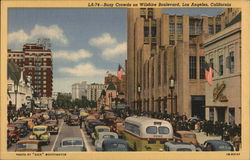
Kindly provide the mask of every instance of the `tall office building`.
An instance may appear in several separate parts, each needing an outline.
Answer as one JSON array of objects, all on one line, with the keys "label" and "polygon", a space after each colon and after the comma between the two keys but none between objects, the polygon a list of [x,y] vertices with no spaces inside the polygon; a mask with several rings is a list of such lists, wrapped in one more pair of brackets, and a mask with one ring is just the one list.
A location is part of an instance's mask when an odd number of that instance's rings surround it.
[{"label": "tall office building", "polygon": [[52,54],[51,50],[47,48],[44,44],[32,43],[28,43],[23,46],[23,50],[21,51],[16,51],[9,49],[8,50],[8,62],[12,61],[16,63],[24,72],[25,77],[26,76],[30,76],[31,78],[31,83],[33,87],[34,91],[34,96],[41,97],[52,97],[53,83],[53,71]]},{"label": "tall office building", "polygon": [[91,83],[93,84],[89,84],[87,87],[87,99],[90,101],[96,101],[96,103],[101,94],[103,89],[105,89],[105,85],[103,84]]},{"label": "tall office building", "polygon": [[83,95],[85,97],[87,97],[87,82],[85,81],[80,82],[82,83],[76,83],[72,85],[72,100],[78,99],[82,99]]},{"label": "tall office building", "polygon": [[[171,15],[163,13],[163,9],[149,8],[143,8],[139,9],[128,9],[128,52],[126,64],[127,86],[127,91],[126,98],[132,109],[136,110],[149,112],[174,113],[184,114],[190,117],[196,115],[205,120],[205,77],[204,68],[205,58],[203,44],[205,40],[224,29],[229,22],[225,22],[226,17],[224,12],[216,16],[211,17],[207,16]],[[174,89],[169,86],[173,79],[174,81]]]}]

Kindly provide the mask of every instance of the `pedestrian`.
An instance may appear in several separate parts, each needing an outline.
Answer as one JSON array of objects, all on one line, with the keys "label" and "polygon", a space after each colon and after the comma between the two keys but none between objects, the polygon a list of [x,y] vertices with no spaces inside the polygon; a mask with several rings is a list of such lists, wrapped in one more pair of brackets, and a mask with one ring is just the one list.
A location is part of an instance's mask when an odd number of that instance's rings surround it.
[{"label": "pedestrian", "polygon": [[81,129],[82,127],[82,117],[80,117],[80,123],[79,124]]},{"label": "pedestrian", "polygon": [[239,151],[241,144],[241,138],[240,134],[237,134],[233,139],[233,144],[235,148],[235,151]]}]

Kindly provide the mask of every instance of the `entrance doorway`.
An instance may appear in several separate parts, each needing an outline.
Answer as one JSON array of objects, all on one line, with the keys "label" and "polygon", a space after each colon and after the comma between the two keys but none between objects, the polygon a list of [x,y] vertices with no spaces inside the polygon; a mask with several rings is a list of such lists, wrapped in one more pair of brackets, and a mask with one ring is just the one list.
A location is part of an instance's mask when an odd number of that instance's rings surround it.
[{"label": "entrance doorway", "polygon": [[223,122],[225,121],[225,114],[226,108],[217,108],[217,117],[218,121]]},{"label": "entrance doorway", "polygon": [[205,118],[205,96],[201,95],[199,96],[191,96],[192,113],[192,117],[196,116],[201,119],[204,120]]}]

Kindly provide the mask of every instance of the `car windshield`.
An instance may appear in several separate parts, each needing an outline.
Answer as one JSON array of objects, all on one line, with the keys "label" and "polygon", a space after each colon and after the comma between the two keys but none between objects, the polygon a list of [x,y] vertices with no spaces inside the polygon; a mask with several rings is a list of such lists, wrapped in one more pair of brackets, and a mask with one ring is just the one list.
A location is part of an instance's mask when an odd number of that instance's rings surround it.
[{"label": "car windshield", "polygon": [[23,144],[19,144],[17,145],[17,149],[38,149],[38,145],[37,144],[29,143],[21,143]]},{"label": "car windshield", "polygon": [[8,130],[12,131],[15,130],[15,127],[8,127]]},{"label": "car windshield", "polygon": [[169,132],[169,128],[165,127],[158,127],[158,133],[161,134],[168,134]]},{"label": "car windshield", "polygon": [[78,116],[71,116],[71,119],[78,119]]},{"label": "car windshield", "polygon": [[114,113],[110,112],[105,114],[108,116],[114,116]]},{"label": "car windshield", "polygon": [[46,124],[56,124],[56,121],[47,121]]},{"label": "car windshield", "polygon": [[110,143],[110,148],[118,148],[123,149],[121,148],[126,148],[126,145],[122,143],[112,143],[111,145]]},{"label": "car windshield", "polygon": [[103,139],[111,138],[115,138],[115,136],[113,135],[105,135],[104,134]]},{"label": "car windshield", "polygon": [[151,134],[157,134],[157,127],[155,126],[150,126],[146,128],[146,133]]},{"label": "car windshield", "polygon": [[224,151],[230,151],[231,150],[231,146],[230,146],[226,144],[220,144],[217,148],[219,149],[217,150]]},{"label": "car windshield", "polygon": [[192,149],[188,148],[179,148],[175,151],[192,151]]},{"label": "car windshield", "polygon": [[46,131],[46,128],[34,128],[33,131]]},{"label": "car windshield", "polygon": [[107,128],[101,128],[97,130],[99,131],[97,132],[107,132],[111,131]]},{"label": "car windshield", "polygon": [[82,141],[80,140],[65,140],[67,141],[63,141],[63,146],[76,145],[82,145]]},{"label": "car windshield", "polygon": [[184,134],[183,137],[188,138],[194,138],[195,136],[191,134]]}]

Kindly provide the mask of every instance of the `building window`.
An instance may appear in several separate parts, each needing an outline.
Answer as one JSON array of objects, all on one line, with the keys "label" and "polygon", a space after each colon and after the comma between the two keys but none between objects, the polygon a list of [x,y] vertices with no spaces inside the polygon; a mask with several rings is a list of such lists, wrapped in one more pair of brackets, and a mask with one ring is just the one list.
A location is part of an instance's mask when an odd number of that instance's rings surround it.
[{"label": "building window", "polygon": [[209,34],[214,34],[214,29],[213,25],[209,25]]},{"label": "building window", "polygon": [[229,54],[229,56],[227,58],[227,68],[229,68],[229,72],[232,73],[234,72],[234,53],[232,50]]},{"label": "building window", "polygon": [[153,18],[153,8],[148,8],[148,18]]},{"label": "building window", "polygon": [[175,24],[174,23],[170,23],[169,26],[169,33],[171,34],[175,34]]},{"label": "building window", "polygon": [[175,40],[169,40],[169,45],[175,45]]},{"label": "building window", "polygon": [[144,43],[147,43],[148,45],[149,41],[148,37],[149,35],[149,23],[150,22],[146,21],[144,23]]},{"label": "building window", "polygon": [[189,78],[192,79],[196,79],[196,56],[189,56]]},{"label": "building window", "polygon": [[202,33],[202,22],[199,22],[198,27],[197,33],[200,34]]},{"label": "building window", "polygon": [[158,85],[162,84],[161,83],[161,58],[159,53],[158,60],[158,73],[157,71],[158,77]]},{"label": "building window", "polygon": [[154,61],[152,61],[152,73],[151,80],[152,84],[151,82],[152,89],[154,86]]},{"label": "building window", "polygon": [[216,33],[217,33],[221,31],[221,25],[216,25]]},{"label": "building window", "polygon": [[[210,60],[210,64],[213,70],[214,66],[214,59],[212,57]],[[214,77],[214,72],[212,72],[212,77]]]},{"label": "building window", "polygon": [[200,79],[204,79],[205,77],[205,67],[204,69],[205,61],[205,57],[204,56],[200,56]]},{"label": "building window", "polygon": [[183,32],[183,28],[182,23],[178,23],[177,26],[177,32],[178,34],[182,34]]},{"label": "building window", "polygon": [[190,25],[189,32],[190,30],[190,35],[194,35],[195,33],[195,26],[192,22]]},{"label": "building window", "polygon": [[210,121],[214,121],[214,108],[209,108],[209,119]]},{"label": "building window", "polygon": [[221,56],[223,55],[219,56],[219,74],[222,75],[223,75],[223,56]]}]

